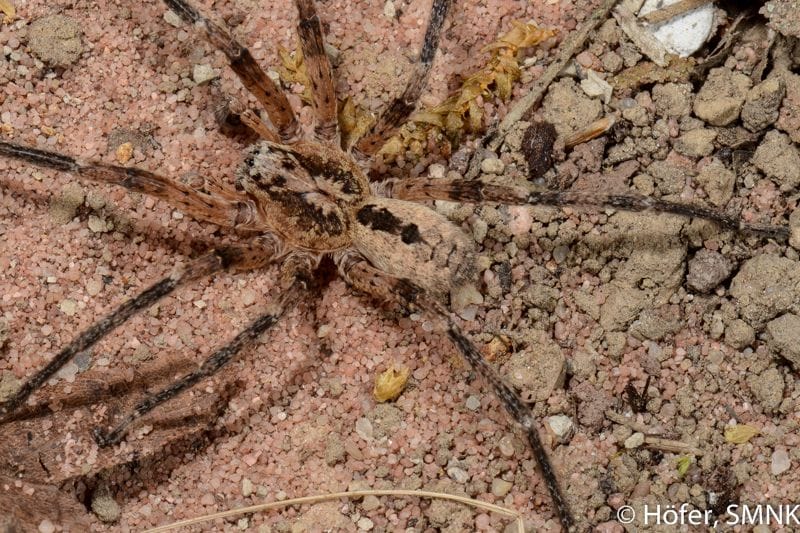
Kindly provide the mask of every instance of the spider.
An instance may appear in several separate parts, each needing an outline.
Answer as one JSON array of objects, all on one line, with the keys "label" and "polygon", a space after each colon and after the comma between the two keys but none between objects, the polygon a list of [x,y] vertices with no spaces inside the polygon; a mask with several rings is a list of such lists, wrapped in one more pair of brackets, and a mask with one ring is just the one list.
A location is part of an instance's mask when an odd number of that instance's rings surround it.
[{"label": "spider", "polygon": [[298,32],[311,84],[316,122],[312,139],[302,138],[299,123],[285,95],[223,25],[212,21],[185,0],[164,0],[165,4],[227,56],[231,68],[264,109],[269,120],[247,109],[239,109],[238,118],[262,139],[246,150],[233,187],[215,184],[189,185],[147,170],[89,161],[39,148],[0,141],[0,155],[152,196],[196,219],[250,237],[243,243],[219,245],[152,285],[74,338],[43,368],[32,376],[0,407],[1,420],[8,423],[26,412],[26,400],[62,367],[133,316],[184,285],[221,272],[246,272],[278,266],[281,291],[264,313],[210,354],[199,368],[151,395],[92,432],[98,445],[104,449],[120,444],[145,414],[214,375],[279,321],[286,312],[316,290],[316,281],[332,266],[353,289],[403,309],[425,314],[450,339],[476,373],[488,382],[513,420],[521,426],[541,470],[562,525],[568,530],[574,522],[528,406],[483,357],[452,315],[448,300],[450,293],[476,281],[476,249],[459,228],[418,201],[443,200],[471,203],[608,207],[634,211],[658,211],[711,220],[725,228],[785,239],[786,228],[742,223],[738,218],[709,209],[629,194],[593,194],[496,185],[467,180],[410,178],[372,185],[367,177],[371,158],[410,116],[424,87],[452,0],[434,0],[418,63],[402,94],[395,98],[364,137],[345,144],[340,135],[332,69],[324,48],[323,30],[312,0],[296,0],[300,21]]}]

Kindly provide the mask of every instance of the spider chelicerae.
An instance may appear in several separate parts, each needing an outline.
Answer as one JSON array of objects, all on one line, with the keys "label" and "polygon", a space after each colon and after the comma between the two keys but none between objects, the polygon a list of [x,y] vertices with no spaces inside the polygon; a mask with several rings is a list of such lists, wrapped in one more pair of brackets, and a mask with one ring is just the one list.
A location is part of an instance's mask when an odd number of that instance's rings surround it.
[{"label": "spider chelicerae", "polygon": [[448,200],[472,203],[570,205],[609,207],[637,211],[659,211],[709,219],[726,228],[775,237],[786,237],[786,228],[744,224],[737,218],[704,208],[627,194],[595,194],[493,185],[475,181],[420,178],[400,179],[372,186],[367,178],[371,158],[413,111],[428,75],[451,0],[434,0],[420,58],[406,88],[379,117],[368,133],[350,145],[342,145],[337,116],[337,98],[330,62],[324,50],[322,28],[312,0],[296,1],[301,20],[298,30],[313,92],[316,121],[313,139],[301,139],[299,123],[284,94],[222,25],[210,21],[191,5],[180,0],[164,0],[168,7],[192,25],[229,58],[230,66],[267,113],[269,121],[247,109],[239,109],[238,118],[262,140],[248,148],[238,172],[235,188],[209,184],[193,186],[146,170],[84,161],[52,151],[0,142],[0,155],[153,196],[201,221],[251,236],[246,244],[220,245],[149,287],[80,334],[0,407],[4,423],[26,414],[26,400],[68,362],[138,312],[189,282],[224,271],[241,272],[279,265],[282,290],[262,315],[211,353],[200,368],[153,394],[94,430],[95,439],[102,448],[118,444],[145,414],[209,377],[256,340],[305,295],[314,290],[319,273],[332,266],[354,289],[403,308],[426,314],[452,342],[477,373],[488,381],[513,419],[521,425],[542,472],[562,524],[568,528],[573,521],[528,408],[480,354],[448,310],[449,293],[476,280],[475,247],[457,226],[415,200]]}]

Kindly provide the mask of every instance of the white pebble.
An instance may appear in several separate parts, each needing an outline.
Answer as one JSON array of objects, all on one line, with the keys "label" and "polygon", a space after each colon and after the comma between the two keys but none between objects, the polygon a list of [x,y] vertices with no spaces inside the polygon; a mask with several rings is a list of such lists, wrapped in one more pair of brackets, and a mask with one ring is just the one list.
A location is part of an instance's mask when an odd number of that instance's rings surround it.
[{"label": "white pebble", "polygon": [[469,479],[469,474],[465,470],[457,466],[447,467],[447,473],[449,477],[458,483],[465,484]]},{"label": "white pebble", "polygon": [[[671,52],[683,57],[688,57],[698,50],[708,39],[714,26],[714,3],[709,3],[658,25],[653,25],[651,30],[654,37],[659,41]],[[639,11],[639,17],[643,16],[651,12],[678,2],[680,0],[646,0]]]},{"label": "white pebble", "polygon": [[369,531],[374,528],[374,524],[368,517],[363,517],[358,520],[357,525],[360,531]]},{"label": "white pebble", "polygon": [[371,421],[365,417],[362,417],[357,420],[356,425],[356,433],[363,439],[367,441],[373,439],[373,427]]},{"label": "white pebble", "polygon": [[505,165],[500,159],[496,158],[486,158],[481,163],[481,169],[483,173],[492,174],[500,174],[504,171]]},{"label": "white pebble", "polygon": [[644,442],[645,438],[644,434],[640,432],[634,433],[624,441],[624,445],[626,449],[632,449],[640,447]]},{"label": "white pebble", "polygon": [[444,178],[446,169],[444,165],[438,163],[430,165],[428,169],[428,173],[429,177],[433,178],[438,179]]},{"label": "white pebble", "polygon": [[785,448],[778,448],[772,453],[771,470],[772,474],[776,476],[781,474],[786,471],[791,467],[791,461]]},{"label": "white pebble", "polygon": [[248,478],[244,478],[242,482],[242,494],[244,497],[248,497],[252,494],[253,490],[253,485],[252,481]]},{"label": "white pebble", "polygon": [[207,83],[217,77],[216,71],[208,64],[195,64],[193,70],[193,80],[197,85],[201,85]]},{"label": "white pebble", "polygon": [[502,498],[502,497],[506,496],[513,486],[511,482],[504,480],[500,478],[495,478],[492,480],[491,491],[494,496]]},{"label": "white pebble", "polygon": [[472,395],[467,398],[466,403],[466,408],[472,411],[477,411],[481,406],[480,397]]},{"label": "white pebble", "polygon": [[179,15],[172,10],[168,10],[164,13],[163,17],[166,22],[174,27],[178,27],[182,26],[183,22]]},{"label": "white pebble", "polygon": [[547,418],[547,422],[551,430],[552,430],[559,442],[565,442],[571,437],[574,429],[574,425],[570,417],[563,415],[556,415]]},{"label": "white pebble", "polygon": [[76,312],[77,308],[77,304],[74,300],[70,299],[65,299],[60,303],[59,308],[65,315],[69,316],[73,316]]}]

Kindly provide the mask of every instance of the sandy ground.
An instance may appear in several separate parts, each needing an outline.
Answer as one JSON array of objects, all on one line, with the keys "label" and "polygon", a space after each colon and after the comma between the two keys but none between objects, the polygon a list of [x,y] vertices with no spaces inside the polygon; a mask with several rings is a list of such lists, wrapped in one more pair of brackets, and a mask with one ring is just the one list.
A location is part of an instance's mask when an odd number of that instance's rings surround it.
[{"label": "sandy ground", "polygon": [[[619,505],[702,503],[710,492],[723,493],[730,473],[739,489],[736,502],[788,503],[800,490],[791,473],[798,471],[797,371],[772,357],[760,327],[757,339],[741,349],[732,349],[715,329],[730,327],[736,317],[725,285],[698,299],[685,288],[684,267],[699,247],[721,249],[741,263],[758,254],[782,255],[797,269],[797,254],[783,246],[685,230],[683,222],[637,215],[583,214],[568,210],[470,208],[450,215],[482,242],[491,265],[482,275],[487,303],[465,327],[484,343],[504,333],[534,359],[511,358],[508,368],[530,368],[552,343],[536,336],[539,329],[555,340],[570,369],[570,380],[534,409],[538,416],[566,414],[579,428],[564,446],[551,442],[553,458],[579,519],[608,531],[622,531],[613,521]],[[423,319],[390,320],[336,280],[314,301],[304,302],[232,366],[236,389],[209,442],[186,451],[141,476],[135,467],[106,481],[120,511],[113,526],[91,518],[96,530],[136,530],[252,503],[358,488],[404,488],[454,491],[518,510],[537,531],[559,530],[549,497],[521,436],[514,431],[493,395],[466,370],[447,341],[432,333]],[[186,179],[198,173],[220,179],[233,174],[243,142],[218,133],[212,110],[221,92],[244,95],[219,55],[184,29],[170,26],[159,3],[28,2],[17,6],[20,20],[0,27],[0,41],[10,50],[1,66],[0,116],[4,138],[110,162],[115,158],[108,139],[122,127],[151,135],[133,154],[138,166]],[[7,329],[0,365],[5,381],[20,378],[42,365],[54,351],[114,306],[221,238],[216,228],[200,225],[152,200],[110,188],[75,183],[69,177],[0,160],[0,315]],[[66,373],[65,381],[80,381],[84,367],[121,371],[163,357],[198,359],[248,322],[274,293],[274,270],[246,275],[222,276],[185,288],[118,330]],[[339,0],[319,3],[331,44],[338,49],[338,88],[374,110],[396,93],[421,40],[429,1],[395,1],[396,20],[381,2]],[[503,530],[508,520],[463,508],[409,499],[330,503],[214,522],[214,530],[313,531],[323,526],[341,530]],[[448,24],[424,102],[434,102],[459,83],[456,75],[482,66],[481,48],[516,20],[533,20],[567,31],[590,10],[587,4],[490,0],[459,2]],[[274,64],[277,44],[293,48],[294,9],[288,1],[270,3],[244,0],[213,3],[214,12],[239,24],[235,32],[264,66]],[[605,409],[631,415],[622,390],[629,381],[640,391],[647,375],[653,375],[647,411],[630,419],[668,438],[709,450],[681,476],[675,454],[625,448],[633,430],[603,417]],[[57,73],[43,67],[25,48],[27,24],[55,12],[77,19],[84,33],[80,60]],[[678,323],[657,341],[645,340],[601,315],[617,317],[605,302],[632,297],[616,285],[626,275],[650,293],[647,306],[662,313],[650,321]],[[371,394],[374,377],[392,363],[412,368],[411,385],[395,404],[376,406]],[[776,189],[765,184],[742,195],[745,207],[764,207],[761,221],[782,221],[785,205]],[[740,447],[725,442],[722,433],[735,419],[761,429],[761,435]],[[208,64],[219,72],[222,80],[199,86],[192,81],[194,66]],[[625,272],[626,259],[649,253],[650,272]],[[770,470],[776,454],[788,451],[792,467],[778,475]],[[86,197],[65,222],[62,198]],[[754,393],[764,388],[781,391],[777,402]],[[772,378],[763,388],[748,381],[750,375]],[[696,235],[691,249],[671,239]],[[201,384],[186,401],[215,389]],[[668,260],[677,266],[670,272],[655,267]],[[648,245],[662,231],[665,245]],[[577,235],[588,236],[590,244],[581,249]],[[64,491],[85,491],[81,483]]]}]

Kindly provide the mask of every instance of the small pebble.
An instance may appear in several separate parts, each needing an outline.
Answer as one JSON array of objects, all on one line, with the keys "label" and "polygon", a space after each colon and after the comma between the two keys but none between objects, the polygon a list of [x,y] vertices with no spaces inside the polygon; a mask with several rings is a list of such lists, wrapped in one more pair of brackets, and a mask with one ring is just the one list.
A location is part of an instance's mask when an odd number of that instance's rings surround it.
[{"label": "small pebble", "polygon": [[86,284],[86,291],[89,296],[95,296],[101,292],[103,285],[99,280],[91,279]]},{"label": "small pebble", "polygon": [[364,511],[371,511],[377,509],[380,505],[380,500],[376,496],[372,495],[367,495],[363,500],[361,506]]},{"label": "small pebble", "polygon": [[179,15],[173,11],[168,9],[163,16],[164,20],[169,24],[174,27],[179,27],[183,25],[183,22]]},{"label": "small pebble", "polygon": [[367,517],[363,517],[358,520],[357,525],[360,531],[369,531],[373,529],[375,524]]},{"label": "small pebble", "polygon": [[564,245],[555,248],[552,253],[553,258],[556,263],[559,264],[563,263],[566,259],[569,253],[569,247]]},{"label": "small pebble", "polygon": [[217,77],[217,73],[210,65],[206,64],[195,64],[193,70],[193,81],[198,85],[202,85],[209,82]]},{"label": "small pebble", "polygon": [[556,415],[547,418],[547,422],[551,430],[552,430],[559,442],[566,442],[572,435],[574,429],[574,425],[570,417],[563,415]]},{"label": "small pebble", "polygon": [[515,452],[512,440],[512,438],[508,436],[505,436],[500,439],[498,446],[500,452],[504,457],[509,458],[513,456]]},{"label": "small pebble", "polygon": [[481,406],[481,402],[479,396],[472,395],[467,398],[466,403],[466,408],[472,411],[477,411]]},{"label": "small pebble", "polygon": [[242,482],[242,494],[244,497],[248,497],[252,494],[253,490],[253,485],[252,481],[248,478],[244,478]]},{"label": "small pebble", "polygon": [[362,417],[357,420],[356,425],[356,432],[363,440],[370,441],[373,437],[373,426],[370,420],[365,417]]},{"label": "small pebble", "polygon": [[45,519],[39,523],[38,528],[39,533],[51,533],[55,532],[55,527],[53,523],[49,520]]},{"label": "small pebble", "polygon": [[644,442],[645,438],[644,434],[640,432],[636,432],[629,437],[625,440],[624,445],[626,449],[632,449],[640,447]]},{"label": "small pebble", "polygon": [[65,299],[60,303],[59,308],[65,315],[70,316],[74,316],[76,312],[77,308],[77,303],[73,300],[69,299]]},{"label": "small pebble", "polygon": [[492,481],[491,490],[492,494],[496,496],[501,498],[507,495],[511,489],[513,485],[511,482],[504,480],[500,478],[494,478]]},{"label": "small pebble", "polygon": [[463,469],[459,467],[455,466],[447,467],[447,473],[449,477],[458,483],[463,484],[467,483],[470,477],[468,473]]},{"label": "small pebble", "polygon": [[791,461],[785,448],[778,448],[772,453],[771,467],[771,471],[773,475],[777,476],[788,470],[791,466]]},{"label": "small pebble", "polygon": [[90,215],[88,221],[88,228],[94,233],[104,233],[109,231],[108,225],[106,221],[94,215]]},{"label": "small pebble", "polygon": [[428,169],[428,173],[429,177],[436,179],[440,179],[445,177],[445,173],[446,169],[444,165],[438,163],[430,165]]},{"label": "small pebble", "polygon": [[504,170],[505,166],[501,160],[497,158],[486,158],[481,163],[481,169],[483,173],[492,174],[502,174]]}]

